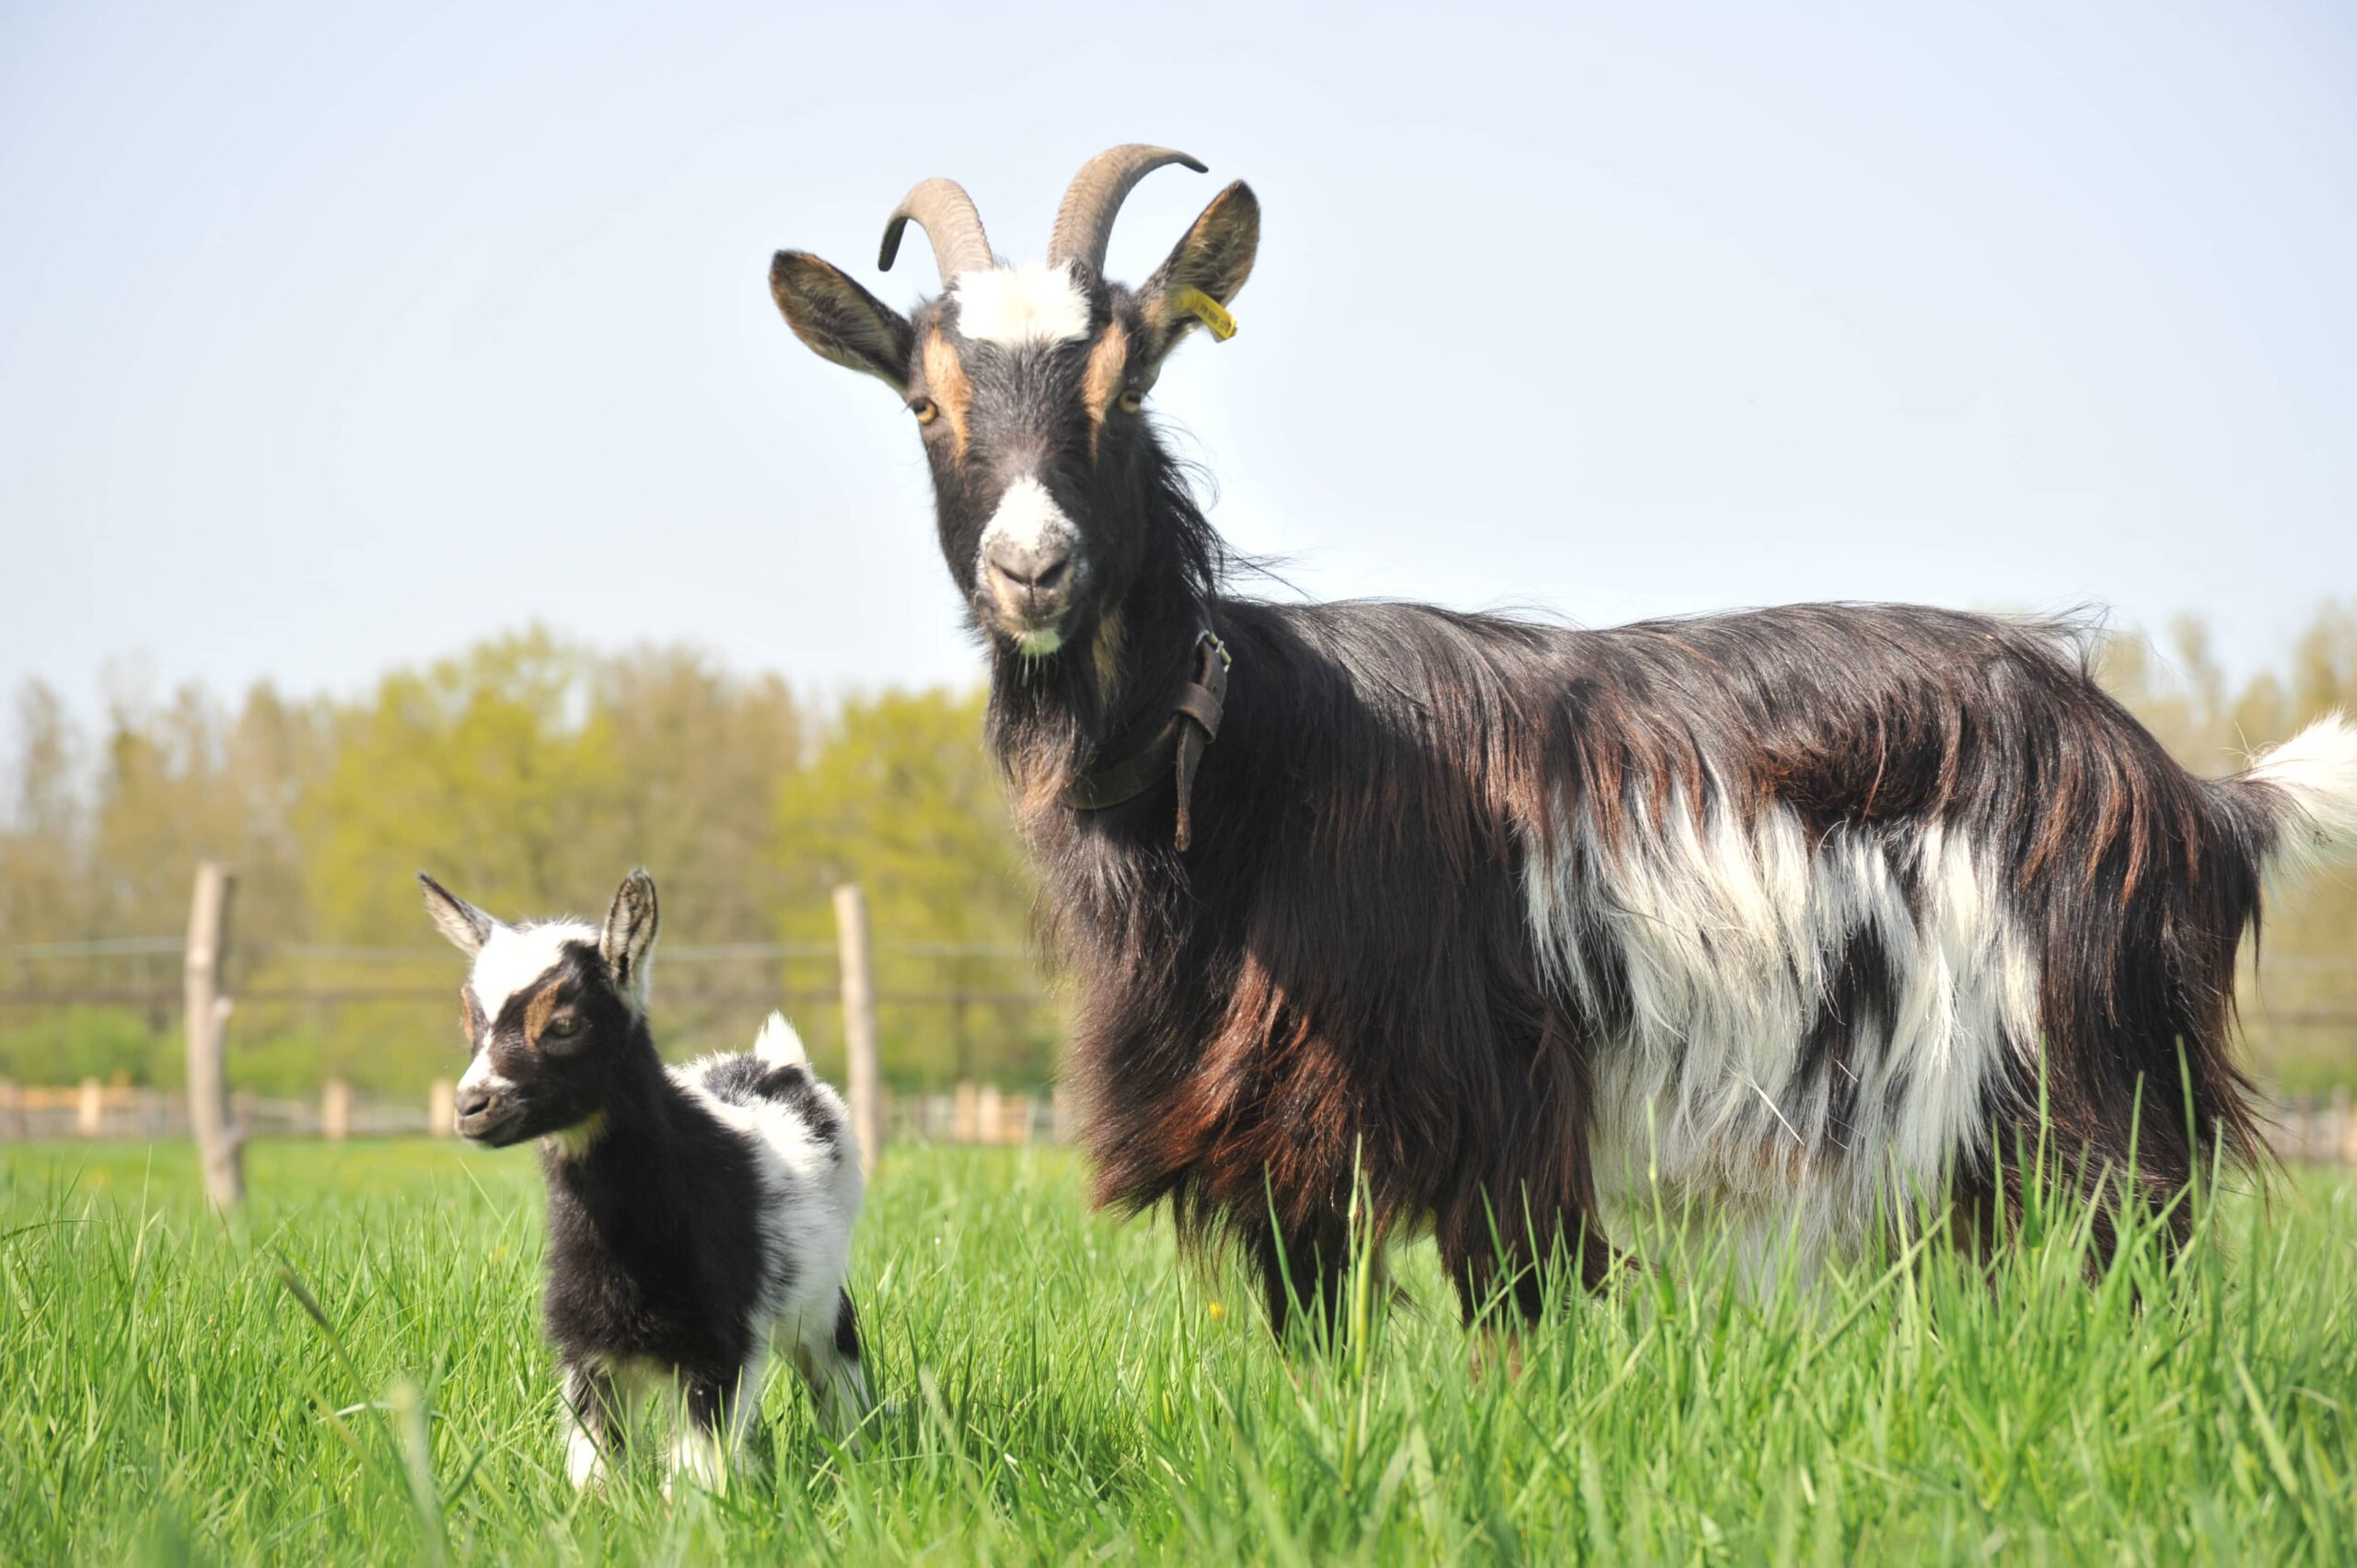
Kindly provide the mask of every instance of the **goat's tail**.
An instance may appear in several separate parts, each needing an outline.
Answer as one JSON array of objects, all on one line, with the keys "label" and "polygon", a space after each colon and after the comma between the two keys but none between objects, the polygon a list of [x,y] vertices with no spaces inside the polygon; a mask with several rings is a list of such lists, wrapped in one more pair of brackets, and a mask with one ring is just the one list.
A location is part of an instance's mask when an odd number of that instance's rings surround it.
[{"label": "goat's tail", "polygon": [[2253,808],[2263,819],[2264,868],[2270,873],[2297,873],[2357,857],[2357,728],[2338,710],[2320,718],[2286,741],[2254,756],[2247,770],[2219,785],[2237,805]]},{"label": "goat's tail", "polygon": [[781,1011],[772,1011],[758,1034],[754,1046],[755,1055],[772,1064],[785,1066],[808,1066],[808,1056],[801,1039]]}]

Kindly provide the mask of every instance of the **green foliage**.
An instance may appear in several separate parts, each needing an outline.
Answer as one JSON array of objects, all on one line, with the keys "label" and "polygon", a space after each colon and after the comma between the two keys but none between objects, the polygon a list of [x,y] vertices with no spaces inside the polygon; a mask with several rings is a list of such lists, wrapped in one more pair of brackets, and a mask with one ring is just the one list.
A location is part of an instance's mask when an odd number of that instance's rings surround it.
[{"label": "green foliage", "polygon": [[827,726],[810,766],[780,781],[777,854],[795,892],[786,931],[795,936],[828,936],[825,900],[838,883],[857,882],[865,889],[875,926],[904,939],[955,943],[1014,943],[1023,940],[1031,894],[1028,874],[1008,828],[1001,778],[981,743],[984,697],[979,690],[969,694],[889,692],[847,700]]},{"label": "green foliage", "polygon": [[610,1491],[577,1499],[563,1481],[551,1360],[536,1328],[541,1196],[528,1156],[365,1143],[256,1146],[250,1211],[226,1227],[202,1212],[186,1148],[0,1150],[0,1543],[23,1561],[118,1562],[152,1551],[212,1560],[1160,1562],[2340,1562],[2357,1536],[2357,1185],[2337,1177],[2204,1213],[2199,1249],[2172,1273],[2139,1241],[2093,1287],[2084,1282],[2085,1213],[2059,1203],[1986,1272],[1931,1240],[1901,1260],[1836,1271],[1811,1294],[1782,1277],[1758,1296],[1712,1283],[1712,1234],[1658,1228],[1639,1239],[1649,1266],[1602,1300],[1570,1299],[1513,1350],[1467,1336],[1426,1246],[1398,1252],[1399,1299],[1361,1292],[1367,1327],[1338,1351],[1275,1351],[1233,1272],[1191,1272],[1174,1258],[1167,1226],[1088,1214],[1077,1161],[1063,1153],[897,1150],[874,1190],[853,1276],[884,1411],[846,1455],[814,1434],[806,1398],[783,1368],[763,1402],[769,1450],[727,1496],[664,1498],[648,1444]]},{"label": "green foliage", "polygon": [[581,860],[622,792],[624,777],[605,716],[580,703],[589,671],[585,656],[535,633],[478,647],[462,660],[445,660],[424,673],[398,672],[382,681],[371,703],[338,718],[334,765],[297,809],[310,852],[308,879],[321,930],[340,940],[392,943],[414,940],[418,930],[414,894],[402,884],[404,869],[425,865],[488,908],[552,913],[620,878],[619,868],[586,878]]}]

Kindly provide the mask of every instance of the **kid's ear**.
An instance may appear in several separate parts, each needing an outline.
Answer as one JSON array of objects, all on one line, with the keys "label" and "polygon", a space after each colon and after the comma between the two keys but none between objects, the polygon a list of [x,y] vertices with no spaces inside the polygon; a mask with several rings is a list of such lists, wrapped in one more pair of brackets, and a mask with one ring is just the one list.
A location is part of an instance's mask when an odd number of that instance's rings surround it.
[{"label": "kid's ear", "polygon": [[773,259],[770,280],[773,296],[791,329],[810,349],[834,363],[875,376],[906,397],[913,338],[910,323],[840,270],[816,257],[801,252],[779,251]]},{"label": "kid's ear", "polygon": [[423,870],[416,874],[424,894],[425,908],[440,930],[457,947],[470,957],[478,953],[498,924],[492,916],[447,890]]},{"label": "kid's ear", "polygon": [[1257,251],[1260,217],[1259,201],[1246,183],[1233,182],[1205,208],[1170,254],[1137,292],[1148,333],[1147,353],[1157,363],[1199,322],[1213,323],[1216,335],[1225,338],[1235,331],[1224,309],[1248,280]]},{"label": "kid's ear", "polygon": [[621,886],[610,907],[599,940],[599,954],[617,987],[626,994],[644,1000],[645,966],[657,935],[659,921],[656,888],[648,873],[644,868],[633,870]]}]

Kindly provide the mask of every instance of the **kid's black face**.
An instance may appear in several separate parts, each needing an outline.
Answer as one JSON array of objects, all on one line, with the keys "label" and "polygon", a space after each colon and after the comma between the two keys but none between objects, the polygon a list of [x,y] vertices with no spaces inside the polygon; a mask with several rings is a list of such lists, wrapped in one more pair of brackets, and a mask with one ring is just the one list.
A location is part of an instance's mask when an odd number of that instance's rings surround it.
[{"label": "kid's black face", "polygon": [[469,978],[460,989],[461,1014],[471,1058],[455,1096],[456,1131],[470,1140],[493,1147],[570,1132],[595,1123],[613,1103],[626,1069],[653,1060],[644,1024],[644,973],[659,924],[654,883],[642,869],[632,873],[618,890],[602,930],[571,921],[507,926],[420,874],[427,912],[446,935],[473,960]]},{"label": "kid's black face", "polygon": [[487,1014],[470,981],[460,989],[471,1061],[456,1098],[457,1129],[463,1137],[486,1146],[499,1147],[576,1129],[606,1107],[618,1057],[633,1045],[638,1021],[628,1002],[616,992],[593,943],[567,942],[556,964],[501,1001],[495,1016]]}]

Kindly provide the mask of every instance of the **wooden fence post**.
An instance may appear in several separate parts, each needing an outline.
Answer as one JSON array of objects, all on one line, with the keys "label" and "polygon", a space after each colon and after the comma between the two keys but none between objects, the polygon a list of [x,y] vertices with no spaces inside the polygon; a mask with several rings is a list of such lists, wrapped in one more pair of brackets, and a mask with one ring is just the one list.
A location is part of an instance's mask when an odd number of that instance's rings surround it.
[{"label": "wooden fence post", "polygon": [[329,1141],[342,1141],[347,1139],[350,1132],[352,1099],[349,1083],[340,1078],[330,1078],[323,1086],[321,1104],[321,1133]]},{"label": "wooden fence post", "polygon": [[100,1135],[103,1124],[104,1091],[100,1080],[95,1077],[86,1077],[80,1082],[76,1102],[76,1132],[82,1138],[95,1138]]},{"label": "wooden fence post", "polygon": [[864,1170],[871,1175],[879,1160],[884,1133],[880,1104],[876,1007],[867,914],[862,890],[855,883],[838,886],[833,894],[841,972],[841,993],[847,1055],[847,1089],[853,1131],[860,1146]]},{"label": "wooden fence post", "polygon": [[241,1202],[244,1192],[241,1155],[243,1135],[229,1113],[223,1048],[230,1003],[221,991],[229,932],[229,903],[235,877],[216,863],[203,862],[197,866],[184,962],[185,998],[191,1127],[199,1150],[207,1194],[217,1207],[228,1208]]},{"label": "wooden fence post", "polygon": [[430,1138],[446,1139],[455,1135],[455,1086],[447,1077],[437,1077],[432,1081],[429,1091],[428,1131]]}]

